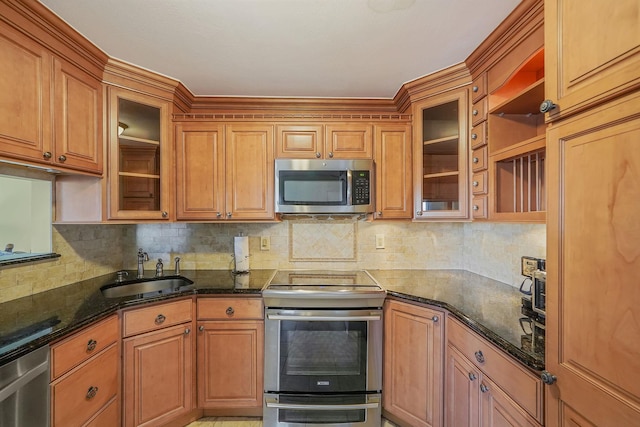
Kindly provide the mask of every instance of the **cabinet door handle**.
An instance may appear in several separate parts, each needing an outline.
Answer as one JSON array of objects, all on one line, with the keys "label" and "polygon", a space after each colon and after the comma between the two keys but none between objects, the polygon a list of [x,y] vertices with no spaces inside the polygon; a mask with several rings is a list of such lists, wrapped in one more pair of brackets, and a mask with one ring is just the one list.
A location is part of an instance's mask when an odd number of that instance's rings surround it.
[{"label": "cabinet door handle", "polygon": [[161,325],[166,319],[166,317],[162,314],[158,314],[155,320],[155,322],[157,325]]},{"label": "cabinet door handle", "polygon": [[543,101],[540,106],[540,112],[545,113],[550,111],[556,108],[558,106],[550,100],[548,99],[547,99]]},{"label": "cabinet door handle", "polygon": [[47,159],[51,159],[52,155],[52,153],[48,151],[43,153],[43,158],[49,160]]},{"label": "cabinet door handle", "polygon": [[542,382],[548,385],[552,385],[553,384],[557,381],[557,377],[551,373],[547,371],[542,371],[541,376]]},{"label": "cabinet door handle", "polygon": [[186,335],[190,334],[191,330],[190,328],[186,328],[184,332],[185,336]]},{"label": "cabinet door handle", "polygon": [[483,363],[485,362],[485,358],[481,350],[479,350],[474,353],[476,359],[479,363]]},{"label": "cabinet door handle", "polygon": [[65,155],[60,155],[58,158],[58,161],[63,162],[64,162],[68,159],[67,158]]},{"label": "cabinet door handle", "polygon": [[217,212],[216,215],[217,218],[221,218],[222,214],[219,212]]},{"label": "cabinet door handle", "polygon": [[231,218],[232,217],[232,213],[231,212],[227,212],[227,218]]},{"label": "cabinet door handle", "polygon": [[226,309],[226,313],[228,316],[232,316],[234,314],[234,310],[233,307],[229,307]]},{"label": "cabinet door handle", "polygon": [[166,211],[162,211],[161,215],[162,215],[163,218],[167,218],[168,216],[168,212]]},{"label": "cabinet door handle", "polygon": [[202,325],[198,327],[198,330],[202,332],[203,331],[205,330],[205,327]]},{"label": "cabinet door handle", "polygon": [[320,152],[316,152],[315,155],[316,158],[320,158],[321,156]]},{"label": "cabinet door handle", "polygon": [[477,116],[479,112],[477,109],[473,109],[472,114],[475,116]]},{"label": "cabinet door handle", "polygon": [[475,187],[478,187],[479,183],[478,181],[473,181],[472,185]]},{"label": "cabinet door handle", "polygon": [[473,92],[476,93],[478,92],[479,88],[478,86],[473,86],[472,89]]},{"label": "cabinet door handle", "polygon": [[489,391],[488,385],[487,387],[483,382],[480,386],[480,389],[482,393],[485,393]]},{"label": "cabinet door handle", "polygon": [[473,163],[477,164],[479,162],[479,158],[478,157],[474,157],[473,159]]},{"label": "cabinet door handle", "polygon": [[334,156],[333,152],[329,152],[329,158],[333,158]]},{"label": "cabinet door handle", "polygon": [[435,323],[437,323],[439,321],[439,317],[436,315],[435,315],[430,319]]},{"label": "cabinet door handle", "polygon": [[97,345],[97,341],[93,339],[90,339],[87,344],[87,352],[91,352],[95,349]]},{"label": "cabinet door handle", "polygon": [[470,372],[469,371],[468,376],[471,382],[472,381],[473,381],[477,379],[477,377],[474,373]]},{"label": "cabinet door handle", "polygon": [[86,399],[89,400],[94,398],[99,390],[97,386],[92,386],[88,388],[86,395]]},{"label": "cabinet door handle", "polygon": [[382,211],[378,211],[377,214],[378,216],[382,216],[383,214],[383,212]]}]

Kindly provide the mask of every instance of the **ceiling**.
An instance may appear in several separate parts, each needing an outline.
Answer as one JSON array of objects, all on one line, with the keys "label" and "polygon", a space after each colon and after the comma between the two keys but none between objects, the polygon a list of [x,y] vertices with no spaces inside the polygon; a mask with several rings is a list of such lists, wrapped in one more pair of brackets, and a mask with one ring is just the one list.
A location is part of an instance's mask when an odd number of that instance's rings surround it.
[{"label": "ceiling", "polygon": [[518,4],[518,0],[116,0],[40,0],[48,7],[110,56],[179,80],[197,96],[373,98],[393,98],[404,83],[463,61]]}]

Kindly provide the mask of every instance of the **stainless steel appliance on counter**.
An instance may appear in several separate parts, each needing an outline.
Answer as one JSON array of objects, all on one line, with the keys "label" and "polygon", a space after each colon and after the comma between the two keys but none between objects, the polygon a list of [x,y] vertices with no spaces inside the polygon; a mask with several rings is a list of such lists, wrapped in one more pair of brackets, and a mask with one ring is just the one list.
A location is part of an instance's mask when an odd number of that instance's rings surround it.
[{"label": "stainless steel appliance on counter", "polygon": [[263,291],[265,310],[264,427],[330,426],[335,427],[379,427],[381,422],[382,360],[382,308],[386,292],[366,271],[330,272],[292,270],[277,272]]},{"label": "stainless steel appliance on counter", "polygon": [[45,427],[49,426],[49,410],[50,406],[49,389],[50,372],[49,367],[49,346],[44,346],[25,355],[20,358],[0,367],[0,427]]},{"label": "stainless steel appliance on counter", "polygon": [[374,160],[359,159],[355,160],[331,159],[326,160],[314,159],[276,159],[275,164],[275,211],[279,213],[304,214],[336,214],[369,213],[375,210],[374,196]]}]

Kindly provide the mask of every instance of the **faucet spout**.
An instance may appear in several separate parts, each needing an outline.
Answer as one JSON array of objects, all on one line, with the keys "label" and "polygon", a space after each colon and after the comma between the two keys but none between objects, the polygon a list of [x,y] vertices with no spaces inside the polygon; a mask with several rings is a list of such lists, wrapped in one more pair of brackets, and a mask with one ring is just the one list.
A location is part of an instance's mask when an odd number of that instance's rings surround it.
[{"label": "faucet spout", "polygon": [[144,252],[142,248],[141,247],[138,251],[137,256],[137,278],[140,278],[139,279],[144,277],[144,262],[149,260],[148,252]]}]

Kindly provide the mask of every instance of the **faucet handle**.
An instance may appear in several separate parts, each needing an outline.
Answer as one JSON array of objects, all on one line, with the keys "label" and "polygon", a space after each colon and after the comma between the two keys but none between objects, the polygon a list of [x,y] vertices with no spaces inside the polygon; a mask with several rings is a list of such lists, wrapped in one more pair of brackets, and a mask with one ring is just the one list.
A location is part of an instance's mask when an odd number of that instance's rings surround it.
[{"label": "faucet handle", "polygon": [[124,277],[127,276],[128,276],[128,272],[124,270],[121,270],[116,272],[116,282],[118,282],[119,283],[124,281]]},{"label": "faucet handle", "polygon": [[162,259],[158,257],[158,261],[156,265],[156,277],[160,277],[163,276],[163,266]]},{"label": "faucet handle", "polygon": [[180,257],[176,257],[174,258],[175,264],[175,275],[179,275],[180,273],[180,266],[179,264],[181,259]]}]

